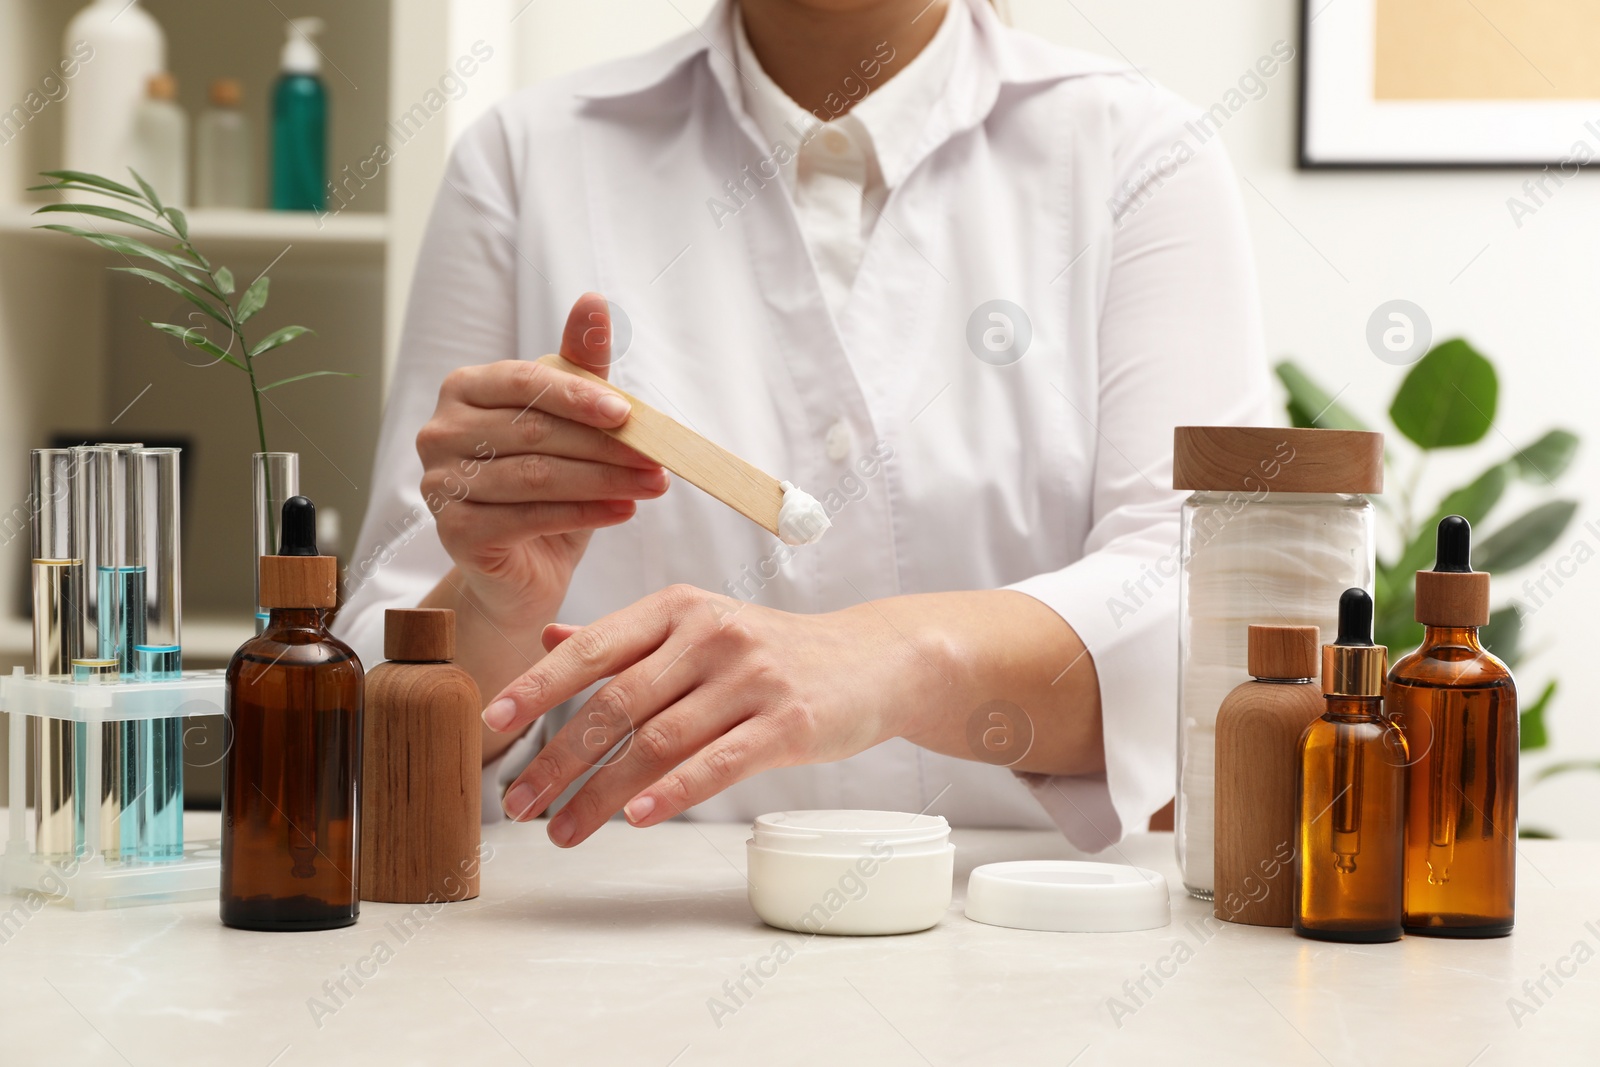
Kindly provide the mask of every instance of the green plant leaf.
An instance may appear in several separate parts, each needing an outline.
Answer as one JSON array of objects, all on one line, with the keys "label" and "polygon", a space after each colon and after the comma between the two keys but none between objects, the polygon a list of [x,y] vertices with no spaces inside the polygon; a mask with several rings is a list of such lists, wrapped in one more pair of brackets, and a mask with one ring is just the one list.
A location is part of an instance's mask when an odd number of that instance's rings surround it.
[{"label": "green plant leaf", "polygon": [[68,183],[60,183],[29,187],[27,191],[48,192],[63,194],[70,192],[87,194],[128,203],[144,211],[149,211],[150,207],[142,198],[135,196],[128,196],[95,187]]},{"label": "green plant leaf", "polygon": [[1492,425],[1498,399],[1498,379],[1491,363],[1460,338],[1446,341],[1432,349],[1406,374],[1390,408],[1390,419],[1407,438],[1424,450],[1469,445],[1483,439]]},{"label": "green plant leaf", "polygon": [[66,182],[88,186],[136,199],[143,199],[135,189],[98,175],[85,172],[72,170],[54,170],[40,172],[42,176],[55,179],[59,182]]},{"label": "green plant leaf", "polygon": [[194,265],[131,237],[85,230],[77,227],[55,224],[35,226],[36,229],[55,231],[82,238],[100,247],[125,255],[138,256],[156,262],[220,301],[225,301],[225,297],[214,288],[206,277],[198,272]]},{"label": "green plant leaf", "polygon": [[1553,832],[1539,828],[1528,826],[1524,826],[1519,829],[1518,837],[1522,839],[1547,840],[1553,840],[1557,837]]},{"label": "green plant leaf", "polygon": [[129,167],[129,172],[134,178],[149,204],[159,213],[164,213],[165,207],[155,189],[135,170]]},{"label": "green plant leaf", "polygon": [[237,312],[238,321],[242,324],[246,322],[266,306],[268,301],[270,279],[264,274],[248,287],[239,301]]},{"label": "green plant leaf", "polygon": [[1286,360],[1276,364],[1275,372],[1288,393],[1287,409],[1292,425],[1298,428],[1322,428],[1364,430],[1369,428],[1340,404],[1297,365],[1291,361]]},{"label": "green plant leaf", "polygon": [[1567,527],[1577,510],[1577,501],[1555,500],[1538,506],[1518,517],[1478,543],[1474,553],[1475,569],[1498,573],[1508,572],[1531,562],[1554,544]]},{"label": "green plant leaf", "polygon": [[165,323],[159,323],[145,320],[153,328],[179,340],[187,346],[196,348],[206,352],[221,361],[242,370],[246,370],[245,363],[222,349],[194,328]]},{"label": "green plant leaf", "polygon": [[37,209],[33,214],[54,213],[67,213],[86,214],[130,225],[174,240],[178,239],[176,234],[150,221],[121,210],[100,205],[77,203],[60,203],[46,205]]},{"label": "green plant leaf", "polygon": [[[1534,751],[1547,747],[1549,742],[1545,717],[1559,684],[1552,679],[1547,685],[1536,702],[1522,711],[1520,717],[1520,751]],[[1559,773],[1559,764],[1543,769],[1536,777],[1537,781],[1554,773]]]},{"label": "green plant leaf", "polygon": [[250,351],[250,356],[253,358],[289,343],[304,335],[314,332],[302,326],[287,326],[267,336]]},{"label": "green plant leaf", "polygon": [[1557,762],[1540,770],[1535,776],[1535,781],[1540,781],[1560,775],[1577,771],[1600,772],[1600,761],[1587,760]]},{"label": "green plant leaf", "polygon": [[226,295],[232,295],[235,290],[235,282],[231,271],[225,267],[218,267],[213,271],[213,275],[220,290]]},{"label": "green plant leaf", "polygon": [[174,207],[167,207],[164,213],[181,239],[187,242],[189,235],[187,217],[182,211]]},{"label": "green plant leaf", "polygon": [[1561,429],[1549,430],[1538,440],[1517,452],[1511,459],[1519,476],[1526,481],[1542,485],[1550,485],[1568,469],[1578,450],[1579,438],[1569,431]]},{"label": "green plant leaf", "polygon": [[1506,606],[1492,612],[1489,621],[1480,630],[1480,638],[1485,647],[1509,667],[1514,667],[1521,658],[1521,640],[1523,632],[1523,615],[1515,606]]},{"label": "green plant leaf", "polygon": [[1405,550],[1396,566],[1403,573],[1409,575],[1432,564],[1435,558],[1438,524],[1447,515],[1461,515],[1475,527],[1481,524],[1503,495],[1510,483],[1515,469],[1509,461],[1488,468],[1475,480],[1445,497]]},{"label": "green plant leaf", "polygon": [[321,370],[306,373],[279,380],[260,387],[259,391],[264,392],[285,385],[313,378],[329,376],[352,378],[361,377],[357,373]]},{"label": "green plant leaf", "polygon": [[233,326],[214,306],[178,282],[164,275],[141,268],[133,267],[114,267],[110,270],[131,274],[159,284],[188,300],[217,322],[231,331]]}]

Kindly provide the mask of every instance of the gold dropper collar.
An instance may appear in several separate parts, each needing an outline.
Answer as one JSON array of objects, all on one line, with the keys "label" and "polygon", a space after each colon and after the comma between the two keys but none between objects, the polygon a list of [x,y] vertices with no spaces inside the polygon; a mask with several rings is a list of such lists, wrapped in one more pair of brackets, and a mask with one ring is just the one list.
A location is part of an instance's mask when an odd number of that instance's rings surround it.
[{"label": "gold dropper collar", "polygon": [[1353,645],[1327,644],[1323,647],[1322,676],[1324,695],[1351,697],[1381,697],[1387,666],[1387,647],[1379,645]]}]

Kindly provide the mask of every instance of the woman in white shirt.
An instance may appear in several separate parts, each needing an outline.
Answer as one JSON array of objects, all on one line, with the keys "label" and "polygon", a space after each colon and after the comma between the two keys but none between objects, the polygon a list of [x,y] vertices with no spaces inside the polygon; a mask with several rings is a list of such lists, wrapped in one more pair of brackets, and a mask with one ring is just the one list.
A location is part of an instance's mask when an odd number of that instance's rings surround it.
[{"label": "woman in white shirt", "polygon": [[[1058,826],[1081,848],[1096,849],[1143,825],[1173,794],[1177,497],[1168,487],[1174,425],[1261,422],[1268,394],[1247,242],[1234,180],[1220,144],[1191,134],[1192,109],[1136,72],[1007,29],[982,0],[723,0],[701,26],[653,52],[546,83],[511,97],[461,139],[439,194],[417,273],[367,517],[340,626],[365,660],[378,659],[384,607],[454,607],[461,661],[485,690],[486,816],[540,817],[557,845],[578,844],[620,811],[636,827],[672,818],[735,819],[799,807],[931,810],[959,825]],[[818,544],[793,549],[602,433],[627,419],[627,403],[603,386],[531,362],[559,340],[560,352],[823,501],[833,527]]]}]

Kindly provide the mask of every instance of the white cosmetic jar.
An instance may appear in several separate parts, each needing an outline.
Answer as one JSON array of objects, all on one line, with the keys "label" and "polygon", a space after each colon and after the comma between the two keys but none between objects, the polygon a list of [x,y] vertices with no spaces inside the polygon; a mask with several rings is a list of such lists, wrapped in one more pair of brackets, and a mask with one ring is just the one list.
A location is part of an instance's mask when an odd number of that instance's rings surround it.
[{"label": "white cosmetic jar", "polygon": [[757,915],[768,925],[805,934],[880,935],[910,933],[934,927],[947,911],[952,900],[954,847],[949,841],[949,827],[944,817],[872,810],[822,810],[771,813],[757,818],[747,843],[749,900]]}]

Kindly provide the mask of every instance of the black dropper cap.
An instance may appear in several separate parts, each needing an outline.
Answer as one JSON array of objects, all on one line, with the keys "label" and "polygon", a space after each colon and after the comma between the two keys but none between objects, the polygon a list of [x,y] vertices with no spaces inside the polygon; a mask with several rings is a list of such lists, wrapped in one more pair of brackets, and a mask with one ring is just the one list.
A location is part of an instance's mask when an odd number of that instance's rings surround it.
[{"label": "black dropper cap", "polygon": [[1456,573],[1471,573],[1471,527],[1468,520],[1458,515],[1450,515],[1441,520],[1437,529],[1436,556],[1435,572]]},{"label": "black dropper cap", "polygon": [[1387,648],[1372,643],[1374,610],[1372,598],[1364,589],[1354,587],[1346,590],[1340,597],[1338,635],[1335,643],[1323,646],[1322,680],[1324,694],[1330,696],[1371,698],[1381,696],[1387,657]]},{"label": "black dropper cap", "polygon": [[279,555],[302,557],[320,555],[316,543],[316,507],[308,497],[298,495],[289,498],[282,504]]},{"label": "black dropper cap", "polygon": [[1336,644],[1343,646],[1372,646],[1374,608],[1371,597],[1362,588],[1349,588],[1341,596],[1339,606],[1339,626]]}]

